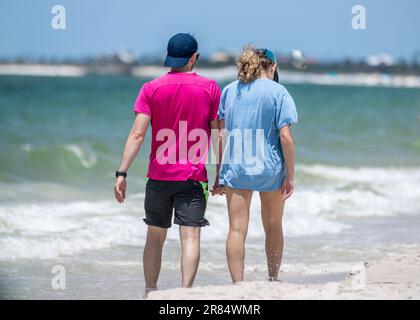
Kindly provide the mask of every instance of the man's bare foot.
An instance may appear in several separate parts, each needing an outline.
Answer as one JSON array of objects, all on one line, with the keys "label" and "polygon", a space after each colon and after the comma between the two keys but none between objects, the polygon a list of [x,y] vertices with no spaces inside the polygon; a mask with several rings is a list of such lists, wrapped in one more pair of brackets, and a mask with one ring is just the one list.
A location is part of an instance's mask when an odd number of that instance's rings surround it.
[{"label": "man's bare foot", "polygon": [[281,280],[276,277],[268,277],[267,280],[271,282],[283,282]]},{"label": "man's bare foot", "polygon": [[159,290],[158,289],[158,287],[153,287],[155,288],[145,288],[144,298],[146,299],[148,294],[153,291]]}]

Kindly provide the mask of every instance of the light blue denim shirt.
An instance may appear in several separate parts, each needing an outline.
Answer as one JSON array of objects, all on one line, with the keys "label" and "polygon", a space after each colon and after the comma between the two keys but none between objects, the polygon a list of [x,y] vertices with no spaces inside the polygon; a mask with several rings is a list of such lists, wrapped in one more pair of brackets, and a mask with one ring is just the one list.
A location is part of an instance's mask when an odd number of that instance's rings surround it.
[{"label": "light blue denim shirt", "polygon": [[220,171],[220,184],[226,185],[233,188],[261,191],[272,191],[280,188],[286,175],[286,170],[279,137],[279,128],[299,121],[294,101],[286,89],[278,83],[268,79],[258,79],[250,83],[235,81],[226,86],[222,92],[218,115],[220,119],[224,119],[227,139]]}]

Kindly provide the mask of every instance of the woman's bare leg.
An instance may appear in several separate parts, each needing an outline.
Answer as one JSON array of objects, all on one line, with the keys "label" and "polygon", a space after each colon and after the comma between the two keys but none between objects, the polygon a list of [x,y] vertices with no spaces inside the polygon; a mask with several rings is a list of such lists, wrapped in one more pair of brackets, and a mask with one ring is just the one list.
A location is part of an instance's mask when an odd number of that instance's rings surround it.
[{"label": "woman's bare leg", "polygon": [[271,192],[260,192],[261,206],[261,212],[262,220],[266,237],[265,243],[269,280],[277,280],[282,258],[284,242],[283,236],[282,221],[285,200],[284,201],[281,195],[281,189]]},{"label": "woman's bare leg", "polygon": [[245,243],[248,227],[250,206],[253,192],[250,190],[235,189],[226,187],[227,204],[229,213],[229,229],[226,246],[226,250],[229,269],[233,283],[243,281],[244,273]]}]

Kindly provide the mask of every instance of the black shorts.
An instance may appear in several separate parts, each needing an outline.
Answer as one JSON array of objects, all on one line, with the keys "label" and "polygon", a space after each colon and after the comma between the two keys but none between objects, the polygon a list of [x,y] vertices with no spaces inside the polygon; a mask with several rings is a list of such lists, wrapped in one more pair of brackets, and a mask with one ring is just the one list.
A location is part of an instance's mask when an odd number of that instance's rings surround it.
[{"label": "black shorts", "polygon": [[148,225],[155,226],[163,228],[167,228],[171,227],[172,217],[173,211],[175,211],[174,223],[182,226],[201,227],[209,225],[209,223],[205,218],[205,213],[208,195],[208,187],[207,182],[203,182],[191,180],[183,181],[165,181],[148,179],[146,186],[146,191],[144,205],[146,216],[144,222]]}]

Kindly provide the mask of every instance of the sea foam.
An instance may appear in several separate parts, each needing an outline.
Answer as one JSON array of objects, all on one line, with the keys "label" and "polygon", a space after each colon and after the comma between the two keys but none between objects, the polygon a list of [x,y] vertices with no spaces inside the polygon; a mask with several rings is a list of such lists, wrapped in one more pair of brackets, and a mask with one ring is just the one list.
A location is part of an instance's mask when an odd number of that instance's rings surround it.
[{"label": "sea foam", "polygon": [[[299,165],[297,169],[298,175],[294,194],[286,203],[284,215],[284,232],[286,237],[308,237],[339,234],[353,227],[352,221],[373,217],[378,219],[402,216],[420,216],[420,168],[355,168],[318,165]],[[124,204],[117,204],[111,192],[108,199],[86,201],[55,202],[48,200],[17,202],[3,202],[0,206],[0,260],[10,260],[28,258],[54,258],[64,255],[72,255],[88,250],[104,249],[116,246],[143,246],[146,234],[146,226],[142,221],[144,214],[144,193],[130,194]],[[211,225],[203,229],[202,234],[203,243],[211,243],[215,241],[225,241],[228,228],[228,214],[224,197],[217,196],[209,198],[206,216]],[[255,193],[252,202],[248,238],[264,240],[264,233],[261,220],[259,195]],[[178,228],[170,228],[168,235],[168,241],[178,240]],[[305,180],[305,175],[312,175],[311,183]]]}]

